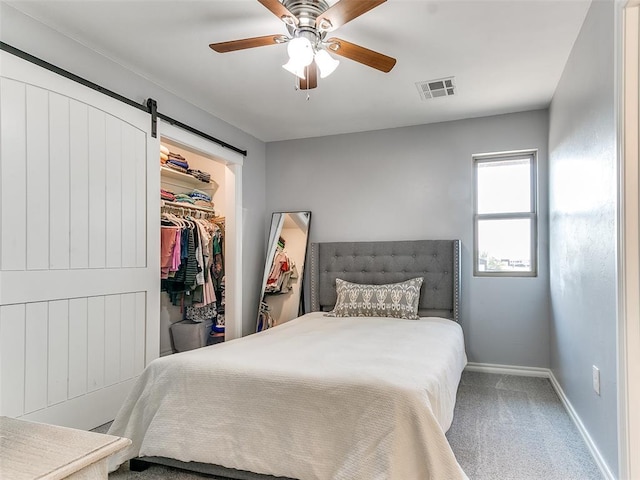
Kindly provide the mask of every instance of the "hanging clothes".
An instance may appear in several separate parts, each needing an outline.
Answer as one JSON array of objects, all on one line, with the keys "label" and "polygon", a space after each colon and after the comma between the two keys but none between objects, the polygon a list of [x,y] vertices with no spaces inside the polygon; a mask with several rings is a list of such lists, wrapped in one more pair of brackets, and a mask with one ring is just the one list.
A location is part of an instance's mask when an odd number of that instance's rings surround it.
[{"label": "hanging clothes", "polygon": [[270,312],[270,308],[268,304],[264,302],[260,302],[259,313],[256,328],[256,332],[258,332],[274,327],[277,323],[273,316],[271,316]]},{"label": "hanging clothes", "polygon": [[167,211],[162,214],[161,247],[161,287],[170,297],[173,304],[182,306],[184,319],[200,322],[212,320],[215,327],[224,329],[224,262],[222,244],[223,233],[220,225],[205,218],[199,218],[189,215],[178,215]]},{"label": "hanging clothes", "polygon": [[172,226],[161,226],[161,279],[165,279],[169,277],[169,272],[173,265],[174,253],[176,242],[177,233],[180,232],[180,228]]},{"label": "hanging clothes", "polygon": [[265,293],[273,294],[288,293],[291,289],[298,277],[297,269],[293,261],[279,243],[276,252],[272,266],[270,270],[265,289]]}]

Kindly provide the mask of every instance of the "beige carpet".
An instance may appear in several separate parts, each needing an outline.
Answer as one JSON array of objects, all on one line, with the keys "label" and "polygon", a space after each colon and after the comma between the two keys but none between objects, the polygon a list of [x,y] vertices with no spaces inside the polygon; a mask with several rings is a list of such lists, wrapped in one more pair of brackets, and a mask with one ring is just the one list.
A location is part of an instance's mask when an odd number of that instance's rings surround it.
[{"label": "beige carpet", "polygon": [[[580,435],[547,379],[465,372],[460,385],[453,424],[447,436],[458,461],[471,480],[602,480],[601,475]],[[109,480],[159,480],[163,479],[186,480],[207,479],[224,480],[220,477],[187,472],[162,466],[153,466],[143,472],[130,472],[125,464],[119,470],[109,475]],[[108,424],[95,430],[106,432]]]},{"label": "beige carpet", "polygon": [[471,480],[594,480],[603,478],[577,429],[570,418],[548,379],[465,372],[459,387],[453,425],[446,434],[458,461]]}]

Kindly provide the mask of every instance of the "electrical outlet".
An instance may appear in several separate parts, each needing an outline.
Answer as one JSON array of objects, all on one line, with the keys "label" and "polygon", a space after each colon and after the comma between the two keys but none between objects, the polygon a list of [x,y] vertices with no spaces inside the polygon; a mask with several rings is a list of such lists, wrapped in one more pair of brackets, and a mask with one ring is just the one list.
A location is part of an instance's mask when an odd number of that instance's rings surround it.
[{"label": "electrical outlet", "polygon": [[597,395],[600,395],[600,371],[596,365],[592,366],[592,372],[593,388]]}]

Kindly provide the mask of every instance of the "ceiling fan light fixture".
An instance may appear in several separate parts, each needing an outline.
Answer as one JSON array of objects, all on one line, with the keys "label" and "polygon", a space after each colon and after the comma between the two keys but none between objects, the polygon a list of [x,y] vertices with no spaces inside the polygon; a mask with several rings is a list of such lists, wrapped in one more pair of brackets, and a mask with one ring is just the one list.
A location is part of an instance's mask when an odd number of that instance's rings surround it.
[{"label": "ceiling fan light fixture", "polygon": [[281,66],[286,70],[295,75],[301,79],[306,80],[305,73],[305,65],[301,65],[297,63],[291,58],[286,64]]},{"label": "ceiling fan light fixture", "polygon": [[306,67],[313,61],[314,55],[312,44],[310,40],[303,36],[299,36],[290,40],[287,46],[287,51],[290,59],[289,62],[293,62],[297,66]]},{"label": "ceiling fan light fixture", "polygon": [[315,55],[315,61],[319,69],[321,78],[325,78],[332,74],[339,65],[339,60],[335,59],[325,50],[321,48]]}]

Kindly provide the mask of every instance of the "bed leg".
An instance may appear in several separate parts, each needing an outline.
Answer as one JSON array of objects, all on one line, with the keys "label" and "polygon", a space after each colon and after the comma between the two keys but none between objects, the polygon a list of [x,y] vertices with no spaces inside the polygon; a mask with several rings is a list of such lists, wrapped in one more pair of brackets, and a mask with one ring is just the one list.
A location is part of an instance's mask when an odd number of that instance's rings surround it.
[{"label": "bed leg", "polygon": [[129,466],[130,471],[138,472],[142,472],[150,467],[149,463],[143,460],[136,458],[130,459]]}]

